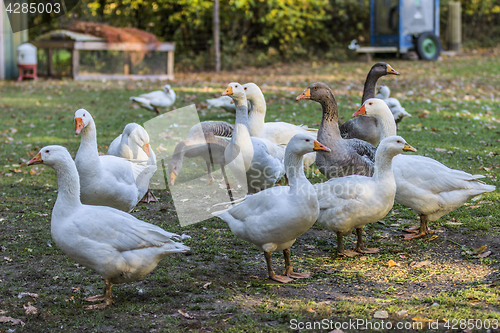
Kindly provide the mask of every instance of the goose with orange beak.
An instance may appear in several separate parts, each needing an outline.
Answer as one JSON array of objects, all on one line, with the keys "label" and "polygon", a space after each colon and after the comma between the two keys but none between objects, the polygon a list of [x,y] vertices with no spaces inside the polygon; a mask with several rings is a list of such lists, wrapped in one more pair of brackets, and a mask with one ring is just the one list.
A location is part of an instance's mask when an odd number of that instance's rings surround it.
[{"label": "goose with orange beak", "polygon": [[[382,141],[376,153],[374,172],[372,177],[357,175],[352,175],[348,177],[333,178],[323,183],[315,184],[320,210],[318,222],[329,230],[336,233],[338,245],[337,250],[338,254],[351,257],[361,253],[376,253],[380,250],[373,248],[364,248],[362,233],[365,225],[379,221],[392,209],[396,192],[396,183],[392,168],[392,160],[397,154],[410,151],[415,153],[416,149],[412,147],[400,136],[391,136]],[[342,237],[351,233],[356,228],[358,239],[355,251],[346,250],[343,245]]]},{"label": "goose with orange beak", "polygon": [[[372,145],[377,146],[381,140],[379,133],[377,119],[368,117],[356,117],[356,118],[348,120],[340,125],[339,129],[342,137],[346,139],[358,138],[372,144]],[[388,64],[383,62],[379,62],[372,66],[366,78],[364,86],[361,104],[364,104],[366,100],[375,97],[375,90],[378,79],[387,75],[399,75],[401,74]]]},{"label": "goose with orange beak", "polygon": [[[465,202],[478,195],[495,190],[495,186],[487,184],[480,180],[485,176],[470,174],[466,172],[449,168],[443,164],[431,158],[419,155],[399,155],[393,158],[393,169],[397,188],[395,197],[395,201],[413,210],[420,218],[420,226],[406,229],[409,233],[404,236],[405,240],[421,238],[432,232],[428,226],[428,222],[437,220],[446,214],[462,206]],[[382,100],[374,98],[367,101],[354,115],[364,114],[368,117],[377,118],[380,125],[379,129],[381,138],[389,137],[396,134],[397,130],[393,115],[386,103]]]},{"label": "goose with orange beak", "polygon": [[88,307],[86,309],[102,309],[114,303],[112,299],[112,288],[113,284],[130,282],[142,279],[153,270],[162,259],[173,253],[183,253],[189,251],[189,247],[173,240],[187,238],[167,231],[159,227],[140,220],[131,215],[110,207],[87,205],[82,204],[80,200],[79,176],[75,164],[65,147],[53,145],[42,148],[38,154],[28,162],[28,165],[45,164],[53,168],[56,172],[58,184],[57,198],[52,211],[51,220],[51,232],[52,238],[61,251],[81,265],[94,270],[103,277],[105,284],[104,294],[85,298],[90,302],[102,302]]},{"label": "goose with orange beak", "polygon": [[135,163],[123,158],[109,155],[99,156],[97,146],[96,129],[94,121],[90,113],[84,109],[80,109],[75,112],[75,132],[81,134],[81,143],[75,159],[75,163],[80,177],[81,195],[81,201],[85,204],[108,206],[116,208],[127,212],[131,211],[144,196],[148,190],[150,179],[156,170],[156,165],[149,165],[145,163]]},{"label": "goose with orange beak", "polygon": [[[247,196],[243,201],[226,211],[212,213],[227,223],[235,236],[254,244],[263,252],[267,265],[269,278],[282,283],[288,283],[296,279],[309,278],[311,273],[294,273],[290,258],[290,248],[298,237],[307,231],[315,222],[319,213],[319,207],[316,192],[314,188],[305,176],[303,166],[303,155],[313,151],[326,151],[330,150],[308,134],[297,134],[290,141],[286,148],[285,157],[286,172],[289,182],[289,186],[279,186],[267,189],[255,194]],[[276,274],[273,269],[271,259],[272,253],[276,251],[283,251],[285,262],[284,276]]]},{"label": "goose with orange beak", "polygon": [[332,152],[320,152],[316,154],[316,164],[321,172],[328,178],[347,176],[352,174],[371,175],[373,171],[374,160],[376,148],[372,145],[364,141],[357,139],[343,139],[340,134],[338,123],[338,109],[334,94],[330,88],[324,83],[320,82],[316,82],[307,87],[304,92],[297,96],[296,100],[311,100],[320,104],[322,108],[322,118],[318,133],[318,140],[330,148]]},{"label": "goose with orange beak", "polygon": [[231,96],[235,103],[236,107],[236,119],[234,127],[234,131],[229,144],[225,149],[224,156],[229,168],[236,179],[240,186],[247,189],[248,193],[255,193],[267,188],[272,187],[284,174],[284,166],[283,162],[284,154],[284,149],[266,139],[251,137],[248,128],[248,103],[243,86],[238,83],[234,82],[229,84],[227,89],[221,94],[225,96]]}]

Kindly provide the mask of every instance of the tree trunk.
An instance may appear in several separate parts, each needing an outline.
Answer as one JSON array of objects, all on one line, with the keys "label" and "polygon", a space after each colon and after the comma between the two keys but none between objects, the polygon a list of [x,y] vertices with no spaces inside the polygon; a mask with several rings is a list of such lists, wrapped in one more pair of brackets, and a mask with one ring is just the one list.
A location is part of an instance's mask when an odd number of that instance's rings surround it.
[{"label": "tree trunk", "polygon": [[217,73],[219,73],[221,69],[220,54],[220,50],[219,29],[219,0],[215,0],[214,2],[213,17],[213,30],[215,61],[215,69]]}]

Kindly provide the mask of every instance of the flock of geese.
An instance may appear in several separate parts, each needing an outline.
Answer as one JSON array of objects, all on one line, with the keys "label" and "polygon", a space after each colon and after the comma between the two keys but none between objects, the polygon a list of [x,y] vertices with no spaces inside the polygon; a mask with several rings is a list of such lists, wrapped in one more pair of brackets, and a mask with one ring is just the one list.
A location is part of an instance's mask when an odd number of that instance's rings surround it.
[{"label": "flock of geese", "polygon": [[[234,235],[256,245],[264,253],[270,279],[287,284],[295,279],[308,278],[312,274],[294,272],[290,258],[290,248],[298,237],[304,233],[316,222],[336,233],[339,255],[352,256],[362,253],[377,253],[379,249],[363,247],[363,227],[384,218],[396,202],[412,209],[420,218],[420,227],[410,229],[405,239],[423,237],[429,233],[428,223],[458,208],[472,197],[495,190],[495,186],[486,184],[479,179],[484,177],[452,169],[433,159],[419,155],[400,154],[417,151],[397,133],[397,123],[409,115],[396,100],[389,98],[389,90],[382,87],[379,98],[375,98],[376,80],[385,75],[400,75],[387,63],[377,63],[371,68],[365,83],[361,107],[353,114],[354,118],[339,126],[337,104],[333,92],[326,84],[318,82],[310,85],[295,100],[313,100],[322,106],[322,119],[318,130],[282,122],[265,122],[266,104],[262,90],[255,83],[230,83],[222,95],[232,100],[236,117],[235,124],[217,121],[205,121],[191,128],[187,138],[177,144],[168,167],[170,186],[177,186],[174,181],[181,171],[184,157],[202,157],[206,162],[210,180],[213,184],[212,164],[219,164],[229,192],[234,188],[226,174],[226,166],[237,181],[246,186],[246,197],[234,201],[229,209],[213,213],[228,224]],[[150,179],[156,170],[155,148],[150,146],[148,133],[137,123],[128,124],[121,135],[109,145],[108,155],[98,155],[95,121],[87,110],[80,109],[75,112],[75,133],[81,135],[81,143],[74,161],[64,146],[44,146],[28,165],[44,163],[56,171],[59,188],[51,219],[51,234],[58,247],[77,262],[96,271],[105,279],[104,295],[89,297],[87,301],[103,301],[89,307],[101,309],[113,303],[111,289],[113,284],[133,281],[144,278],[168,254],[185,252],[190,249],[179,241],[190,236],[171,233],[128,214],[140,200],[157,200],[148,189]],[[174,91],[169,89],[132,98],[144,107],[159,112],[158,107],[166,106],[160,100]],[[304,169],[314,163],[328,181],[312,185],[305,175]],[[284,275],[275,274],[270,258],[274,251],[283,251],[285,262]],[[342,238],[355,230],[358,236],[355,250],[344,249]],[[285,175],[287,185],[274,186]]]}]

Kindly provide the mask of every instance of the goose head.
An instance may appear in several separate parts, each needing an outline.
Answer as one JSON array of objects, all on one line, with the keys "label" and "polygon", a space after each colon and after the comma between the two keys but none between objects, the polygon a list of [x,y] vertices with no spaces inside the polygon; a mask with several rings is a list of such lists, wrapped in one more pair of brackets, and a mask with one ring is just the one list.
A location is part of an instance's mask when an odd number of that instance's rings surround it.
[{"label": "goose head", "polygon": [[63,161],[72,158],[66,148],[58,145],[49,145],[51,146],[46,146],[41,149],[38,154],[29,161],[27,165],[45,164],[51,167],[55,167],[55,166]]},{"label": "goose head", "polygon": [[163,87],[163,91],[167,94],[170,92],[171,88],[172,87],[168,84],[167,84]]},{"label": "goose head", "polygon": [[310,152],[317,151],[330,152],[331,150],[309,135],[307,134],[297,134],[293,136],[287,145],[286,151],[289,151],[295,154],[300,156]]},{"label": "goose head", "polygon": [[89,124],[92,118],[92,116],[87,110],[83,109],[78,109],[75,113],[74,119],[75,123],[75,135],[79,134],[82,130],[84,128]]},{"label": "goose head", "polygon": [[131,123],[126,125],[124,129],[123,134],[129,137],[129,138],[134,144],[143,149],[147,156],[150,157],[150,151],[149,136],[147,132],[143,127],[135,123]]},{"label": "goose head", "polygon": [[383,98],[384,99],[388,99],[390,95],[390,91],[389,87],[384,85],[379,87],[378,92]]},{"label": "goose head", "polygon": [[260,88],[254,83],[247,83],[243,85],[244,91],[248,100],[252,101],[258,99],[258,98],[263,99],[264,99],[264,96]]},{"label": "goose head", "polygon": [[395,75],[400,75],[400,73],[392,68],[390,65],[384,62],[379,62],[372,66],[372,67],[369,73],[369,75],[374,75],[379,77],[382,76],[390,74]]},{"label": "goose head", "polygon": [[321,82],[317,82],[312,84],[307,88],[300,95],[296,97],[296,100],[310,99],[320,103],[332,99],[333,93],[328,85]]},{"label": "goose head", "polygon": [[367,100],[366,100],[364,104],[352,115],[354,117],[364,115],[374,117],[383,117],[388,115],[393,116],[389,108],[386,103],[382,100],[377,98],[372,98]]},{"label": "goose head", "polygon": [[[228,86],[226,90],[222,93],[222,96],[230,96],[235,102],[235,104],[240,105],[246,105],[247,104],[245,91],[243,86],[237,82],[233,82],[228,85]],[[244,103],[236,103],[239,102],[243,102],[244,100]]]},{"label": "goose head", "polygon": [[416,152],[417,150],[410,145],[400,136],[391,136],[382,140],[379,145],[377,149],[377,154],[379,150],[387,153],[392,156],[396,155],[403,152]]}]

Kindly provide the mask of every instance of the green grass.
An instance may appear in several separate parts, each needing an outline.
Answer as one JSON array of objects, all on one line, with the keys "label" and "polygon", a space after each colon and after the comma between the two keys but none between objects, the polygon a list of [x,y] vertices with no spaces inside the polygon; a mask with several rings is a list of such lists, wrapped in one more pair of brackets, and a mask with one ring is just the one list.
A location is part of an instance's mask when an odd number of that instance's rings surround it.
[{"label": "green grass", "polygon": [[[417,223],[416,215],[409,209],[397,204],[382,222],[369,225],[366,229],[367,245],[381,248],[381,253],[354,259],[336,258],[336,237],[317,225],[298,239],[292,249],[292,260],[297,271],[314,271],[312,279],[297,281],[290,285],[278,285],[268,280],[262,254],[249,244],[234,237],[225,223],[215,219],[181,228],[169,190],[154,189],[160,202],[156,204],[139,204],[132,214],[173,232],[190,234],[193,238],[184,242],[192,248],[191,254],[167,257],[144,281],[114,286],[115,305],[103,311],[86,311],[84,298],[101,292],[103,284],[96,272],[78,266],[57,248],[50,237],[50,213],[56,197],[57,183],[54,171],[43,165],[29,167],[25,164],[42,147],[49,144],[65,145],[74,157],[81,138],[74,135],[73,113],[79,108],[85,108],[95,117],[99,147],[102,153],[128,122],[145,123],[155,115],[132,106],[127,97],[162,87],[161,83],[141,82],[83,82],[43,80],[38,82],[0,81],[0,191],[2,198],[0,209],[0,315],[21,319],[25,327],[0,322],[0,331],[35,332],[59,331],[76,332],[203,332],[214,331],[237,332],[289,332],[291,319],[312,321],[324,319],[343,321],[355,318],[372,320],[376,310],[387,310],[391,321],[413,323],[423,319],[444,321],[451,318],[500,320],[498,280],[499,262],[500,196],[498,191],[484,195],[431,224],[437,235],[410,242],[400,241],[401,229]],[[450,167],[486,176],[485,182],[499,186],[500,99],[497,89],[500,85],[500,57],[457,57],[434,63],[389,61],[402,76],[381,79],[380,83],[389,85],[393,94],[413,116],[401,123],[398,132],[423,155],[437,159]],[[331,86],[339,103],[340,115],[344,122],[359,106],[363,82],[370,64],[349,63],[303,64],[218,74],[210,73],[180,74],[172,85],[177,93],[176,109],[196,102],[200,119],[234,121],[234,116],[223,111],[204,108],[204,100],[220,94],[230,81],[255,82],[263,88],[268,104],[267,121],[278,120],[318,127],[322,108],[315,102],[295,102],[295,97],[312,82],[323,81]],[[482,260],[470,252],[486,244],[493,254]],[[324,177],[313,169],[305,171],[313,182],[323,181]],[[38,309],[38,314],[28,316],[23,308],[29,301]],[[283,268],[282,254],[276,253],[273,257],[276,272]],[[431,266],[413,268],[412,263],[430,260]],[[37,293],[39,298],[17,297],[21,292]],[[346,247],[353,247],[355,235],[345,238]],[[187,311],[194,319],[184,318],[177,310]],[[388,260],[396,261],[401,266],[388,268]],[[195,173],[204,174],[203,163]],[[418,116],[428,110],[428,117]]]}]

